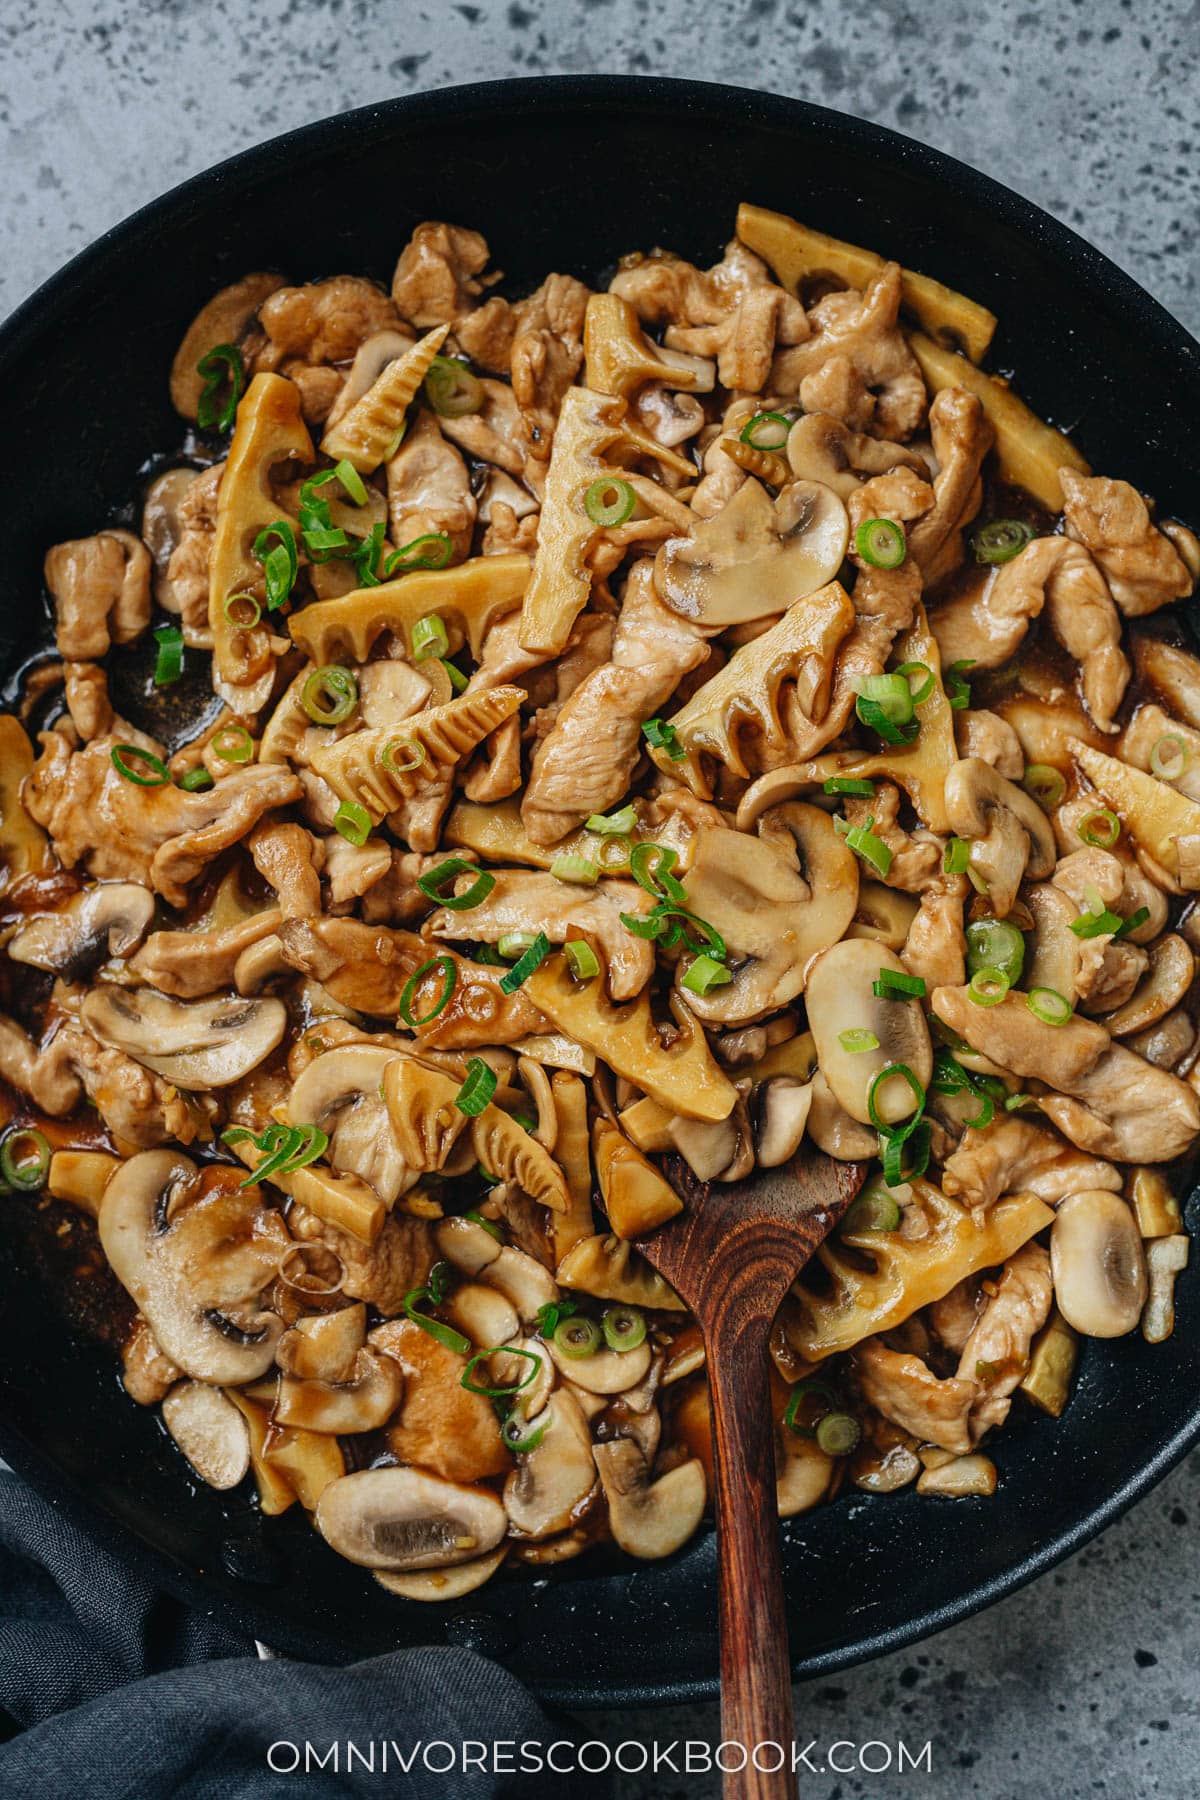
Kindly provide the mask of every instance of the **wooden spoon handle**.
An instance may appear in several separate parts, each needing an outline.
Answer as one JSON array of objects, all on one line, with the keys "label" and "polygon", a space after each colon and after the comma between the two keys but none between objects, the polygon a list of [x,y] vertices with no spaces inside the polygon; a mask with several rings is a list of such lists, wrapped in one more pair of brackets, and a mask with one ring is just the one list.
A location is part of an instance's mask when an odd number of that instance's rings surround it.
[{"label": "wooden spoon handle", "polygon": [[[723,1776],[723,1796],[728,1800],[793,1800],[798,1788],[790,1770],[792,1739],[792,1695],[777,1510],[774,1442],[769,1400],[766,1327],[759,1343],[744,1332],[734,1346],[710,1346],[708,1369],[714,1435],[721,1679],[722,1739],[745,1747],[747,1767]],[[763,1771],[752,1767],[755,1745],[762,1745]],[[782,1759],[780,1771],[770,1771]]]}]

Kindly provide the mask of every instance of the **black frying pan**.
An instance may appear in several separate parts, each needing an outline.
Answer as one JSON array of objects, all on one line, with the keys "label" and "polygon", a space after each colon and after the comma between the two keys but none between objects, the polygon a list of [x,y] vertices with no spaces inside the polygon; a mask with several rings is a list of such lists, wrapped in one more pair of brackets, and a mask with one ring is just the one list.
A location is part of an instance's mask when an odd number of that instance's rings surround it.
[{"label": "black frying pan", "polygon": [[[136,493],[142,463],[181,436],[167,398],[166,373],[185,324],[215,288],[251,268],[278,268],[299,280],[348,269],[387,279],[399,248],[420,218],[442,217],[483,229],[515,293],[553,268],[597,278],[626,250],[663,244],[707,264],[731,233],[737,201],[745,197],[896,257],[985,301],[1001,318],[990,366],[1013,371],[1034,408],[1073,431],[1095,466],[1126,477],[1193,522],[1200,488],[1200,349],[1152,299],[1085,242],[988,178],[883,129],[785,99],[684,82],[591,77],[486,84],[393,102],[314,125],[240,156],[155,202],[71,263],[0,331],[0,486],[9,519],[0,566],[0,652],[7,666],[44,630],[39,563],[49,543],[97,529]],[[57,1328],[18,1234],[0,1204],[0,1450],[18,1470],[176,1593],[295,1656],[341,1661],[416,1642],[470,1645],[500,1658],[546,1696],[568,1704],[645,1704],[711,1694],[717,1666],[713,1537],[704,1533],[669,1563],[569,1562],[542,1579],[504,1577],[448,1609],[401,1604],[327,1549],[297,1513],[264,1524],[246,1501],[199,1488],[153,1415],[124,1397],[110,1356]],[[824,1672],[916,1639],[990,1602],[1075,1550],[1153,1484],[1200,1438],[1199,1274],[1194,1264],[1179,1283],[1179,1324],[1168,1346],[1150,1349],[1137,1337],[1089,1348],[1065,1419],[1016,1418],[994,1445],[1002,1483],[993,1499],[952,1502],[852,1494],[785,1527],[785,1562],[797,1672]]]}]

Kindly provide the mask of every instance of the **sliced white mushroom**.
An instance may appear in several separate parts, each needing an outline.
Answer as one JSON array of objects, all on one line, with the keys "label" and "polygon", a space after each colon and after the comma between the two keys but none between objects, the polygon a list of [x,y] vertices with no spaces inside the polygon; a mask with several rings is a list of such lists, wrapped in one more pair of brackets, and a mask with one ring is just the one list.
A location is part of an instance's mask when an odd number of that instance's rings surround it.
[{"label": "sliced white mushroom", "polygon": [[219,1388],[191,1380],[177,1383],[162,1401],[162,1417],[172,1438],[197,1474],[212,1488],[223,1491],[235,1488],[248,1472],[250,1464],[249,1434],[245,1417]]},{"label": "sliced white mushroom", "polygon": [[476,1347],[488,1347],[507,1343],[518,1335],[520,1323],[516,1309],[508,1298],[494,1287],[487,1286],[480,1282],[465,1282],[458,1287],[446,1302],[443,1310],[450,1322],[467,1336]]},{"label": "sliced white mushroom", "polygon": [[1175,1322],[1174,1289],[1176,1276],[1187,1267],[1189,1256],[1189,1239],[1182,1233],[1153,1239],[1145,1248],[1148,1282],[1148,1295],[1142,1315],[1142,1333],[1148,1343],[1164,1342],[1172,1334]]},{"label": "sliced white mushroom", "polygon": [[288,1100],[288,1117],[294,1125],[313,1124],[325,1132],[330,1140],[325,1159],[337,1171],[359,1176],[389,1205],[418,1182],[420,1171],[407,1166],[380,1091],[385,1071],[397,1053],[386,1046],[352,1042],[317,1055],[298,1076]]},{"label": "sliced white mushroom", "polygon": [[578,1403],[564,1388],[556,1389],[543,1411],[530,1419],[530,1433],[542,1432],[533,1449],[519,1457],[518,1466],[505,1483],[504,1504],[513,1532],[526,1538],[541,1539],[569,1528],[575,1509],[585,1501],[595,1484],[595,1467],[589,1428]]},{"label": "sliced white mushroom", "polygon": [[1133,1213],[1121,1197],[1105,1190],[1085,1190],[1068,1196],[1057,1209],[1050,1239],[1051,1263],[1057,1306],[1069,1325],[1084,1335],[1099,1338],[1121,1337],[1136,1328],[1147,1294],[1146,1257]]},{"label": "sliced white mushroom", "polygon": [[787,1162],[796,1152],[803,1139],[812,1105],[812,1083],[802,1083],[794,1077],[780,1076],[761,1084],[756,1096],[760,1111],[760,1120],[756,1136],[757,1162],[764,1167],[775,1167]]},{"label": "sliced white mushroom", "polygon": [[203,1091],[235,1083],[262,1062],[280,1043],[288,1020],[284,1003],[274,999],[218,999],[184,1002],[153,990],[102,986],[90,989],[80,1006],[83,1023],[103,1043],[124,1052],[136,1061],[186,1090]]},{"label": "sliced white mushroom", "polygon": [[255,1310],[258,1298],[293,1245],[280,1215],[263,1208],[255,1190],[211,1188],[194,1197],[199,1184],[196,1164],[179,1152],[152,1149],[132,1157],[107,1183],[100,1209],[98,1235],[111,1269],[143,1314],[162,1353],[195,1380],[227,1386],[258,1378],[272,1365],[284,1322],[273,1313]]},{"label": "sliced white mushroom", "polygon": [[784,487],[773,502],[760,482],[749,478],[715,516],[698,522],[688,537],[669,538],[657,552],[654,586],[668,608],[705,626],[726,626],[777,616],[795,602],[825,586],[838,573],[846,553],[850,529],[846,509],[838,495],[819,482],[795,480]]},{"label": "sliced white mushroom", "polygon": [[886,944],[892,951],[898,951],[904,946],[914,919],[919,909],[918,897],[885,886],[877,881],[860,879],[856,912],[845,936],[868,938]]},{"label": "sliced white mushroom", "polygon": [[348,1435],[383,1428],[399,1404],[403,1394],[403,1376],[399,1365],[392,1357],[365,1347],[358,1352],[352,1374],[343,1381],[304,1379],[285,1374],[280,1377],[274,1412],[275,1419],[282,1425],[334,1435]]},{"label": "sliced white mushroom", "polygon": [[332,1547],[351,1562],[370,1568],[401,1572],[444,1568],[472,1562],[494,1550],[501,1542],[507,1527],[506,1511],[494,1495],[480,1488],[463,1486],[410,1467],[385,1467],[358,1471],[331,1482],[323,1491],[314,1516],[317,1529]]},{"label": "sliced white mushroom", "polygon": [[499,1548],[484,1556],[449,1569],[420,1571],[407,1574],[377,1571],[374,1578],[386,1591],[405,1599],[423,1602],[443,1602],[459,1599],[483,1586],[497,1571],[507,1556],[507,1545],[502,1544]]},{"label": "sliced white mushroom", "polygon": [[945,804],[951,831],[971,841],[970,865],[984,885],[995,916],[1005,918],[1012,907],[1023,876],[1042,881],[1054,872],[1057,853],[1053,830],[1045,813],[1032,797],[979,758],[968,757],[954,764],[945,779]]},{"label": "sliced white mushroom", "polygon": [[546,1347],[561,1375],[589,1393],[597,1395],[613,1395],[623,1393],[640,1383],[650,1368],[652,1353],[650,1342],[644,1341],[630,1350],[599,1349],[589,1356],[569,1357],[552,1340]]},{"label": "sliced white mushroom", "polygon": [[778,1517],[788,1518],[809,1510],[820,1503],[828,1494],[835,1467],[835,1459],[823,1451],[813,1438],[806,1438],[786,1426],[779,1426],[776,1435],[776,1492]]},{"label": "sliced white mushroom", "polygon": [[918,1494],[955,1498],[977,1496],[986,1498],[995,1492],[998,1480],[996,1467],[988,1457],[976,1453],[955,1457],[926,1468],[917,1480]]},{"label": "sliced white mushroom", "polygon": [[1115,1037],[1126,1037],[1146,1030],[1156,1024],[1183,1001],[1191,986],[1195,975],[1195,957],[1182,936],[1172,933],[1161,937],[1149,950],[1149,969],[1134,993],[1125,1003],[1106,1015],[1103,1020],[1105,1026]]},{"label": "sliced white mushroom", "polygon": [[441,1220],[435,1228],[435,1237],[440,1254],[462,1272],[470,1276],[477,1276],[497,1259],[501,1252],[501,1243],[485,1226],[464,1217],[456,1216]]},{"label": "sliced white mushroom", "polygon": [[932,1073],[932,1046],[919,1000],[876,996],[872,988],[884,969],[903,975],[905,966],[884,946],[866,939],[845,939],[816,958],[809,973],[806,1003],[820,1068],[836,1100],[859,1124],[871,1124],[871,1093],[874,1084],[874,1111],[890,1125],[912,1115],[919,1097],[903,1075],[884,1076],[884,1071],[904,1064],[923,1090],[928,1087]]},{"label": "sliced white mushroom", "polygon": [[697,1458],[687,1461],[654,1480],[639,1448],[629,1437],[595,1445],[594,1456],[608,1503],[610,1529],[619,1547],[639,1559],[654,1560],[671,1554],[690,1538],[702,1520],[708,1490],[702,1463]]},{"label": "sliced white mushroom", "polygon": [[523,1322],[532,1323],[543,1306],[553,1303],[559,1296],[558,1286],[547,1270],[531,1256],[510,1246],[504,1246],[478,1273],[480,1281],[499,1290],[513,1304]]},{"label": "sliced white mushroom", "polygon": [[98,884],[81,891],[57,911],[32,918],[16,931],[6,946],[10,960],[58,973],[70,981],[80,978],[109,957],[126,957],[141,941],[153,917],[155,906],[154,894],[137,883],[115,882]]},{"label": "sliced white mushroom", "polygon": [[834,1095],[822,1071],[818,1070],[811,1081],[812,1097],[807,1128],[809,1136],[819,1149],[836,1160],[854,1161],[875,1155],[878,1150],[878,1134],[869,1126],[861,1123],[843,1108]]}]

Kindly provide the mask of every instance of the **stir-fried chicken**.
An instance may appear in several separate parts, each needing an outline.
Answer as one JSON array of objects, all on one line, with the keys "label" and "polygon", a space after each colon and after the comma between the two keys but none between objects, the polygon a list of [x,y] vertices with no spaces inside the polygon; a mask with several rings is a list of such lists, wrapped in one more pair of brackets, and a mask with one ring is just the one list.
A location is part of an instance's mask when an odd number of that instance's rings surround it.
[{"label": "stir-fried chicken", "polygon": [[1049,1254],[1040,1244],[1026,1244],[1004,1267],[993,1294],[963,1347],[957,1377],[977,1384],[978,1393],[970,1408],[968,1427],[972,1442],[1004,1422],[1011,1407],[1011,1396],[1026,1371],[1031,1341],[1048,1317],[1053,1294]]},{"label": "stir-fried chicken", "polygon": [[[1068,1400],[1057,1332],[1164,1334],[1163,1279],[1187,1248],[1160,1168],[1200,1144],[1192,891],[1200,884],[1200,667],[1156,624],[1125,641],[1125,620],[1187,595],[1200,544],[1120,481],[1077,474],[1073,449],[960,358],[969,386],[939,386],[937,346],[981,309],[923,278],[751,206],[738,239],[709,270],[660,250],[622,260],[605,294],[557,272],[501,298],[478,230],[427,220],[400,251],[390,292],[353,273],[297,285],[262,271],[220,290],[193,321],[170,372],[171,400],[197,434],[145,489],[138,535],[105,526],[46,555],[58,648],[28,664],[0,733],[0,871],[7,961],[0,1052],[12,1204],[52,1223],[37,1188],[96,1216],[101,1250],[126,1293],[125,1379],[207,1480],[214,1419],[274,1513],[298,1501],[333,1548],[416,1598],[468,1596],[506,1557],[555,1562],[608,1533],[634,1555],[666,1555],[698,1528],[709,1500],[710,1430],[696,1323],[653,1268],[653,1236],[689,1190],[661,1155],[686,1162],[697,1182],[740,1180],[814,1150],[871,1168],[860,1204],[822,1245],[781,1309],[771,1350],[804,1404],[779,1425],[782,1514],[850,1485],[959,1494],[995,1485],[979,1440],[1005,1422],[1018,1383],[1054,1415]],[[1126,710],[1130,649],[1150,691]],[[236,382],[207,359],[225,344],[242,354]],[[234,415],[228,430],[206,414],[216,388]],[[912,349],[901,293],[928,336]]]},{"label": "stir-fried chicken", "polygon": [[1090,551],[1104,573],[1113,598],[1125,616],[1136,617],[1156,610],[1176,599],[1187,599],[1196,582],[1172,542],[1153,525],[1145,501],[1129,483],[1105,477],[1087,476],[1069,468],[1061,475],[1067,531]]}]

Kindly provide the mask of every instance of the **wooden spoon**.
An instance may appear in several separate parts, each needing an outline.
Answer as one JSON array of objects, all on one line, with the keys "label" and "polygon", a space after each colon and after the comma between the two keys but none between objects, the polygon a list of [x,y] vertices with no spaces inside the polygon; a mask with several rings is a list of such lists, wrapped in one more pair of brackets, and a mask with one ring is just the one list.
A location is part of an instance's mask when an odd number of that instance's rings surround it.
[{"label": "wooden spoon", "polygon": [[[795,1277],[846,1211],[862,1186],[867,1167],[806,1151],[778,1169],[760,1171],[747,1182],[700,1183],[680,1159],[671,1159],[668,1172],[686,1210],[636,1247],[674,1288],[695,1316],[705,1343],[715,1458],[722,1738],[747,1748],[747,1767],[723,1777],[724,1800],[780,1800],[797,1792],[791,1769],[792,1722],[791,1679],[777,1515],[774,1428],[769,1404],[768,1336],[779,1305]],[[768,1769],[759,1772],[749,1762],[756,1744],[783,1746],[783,1768],[771,1773],[774,1751],[761,1753]]]}]

